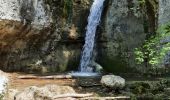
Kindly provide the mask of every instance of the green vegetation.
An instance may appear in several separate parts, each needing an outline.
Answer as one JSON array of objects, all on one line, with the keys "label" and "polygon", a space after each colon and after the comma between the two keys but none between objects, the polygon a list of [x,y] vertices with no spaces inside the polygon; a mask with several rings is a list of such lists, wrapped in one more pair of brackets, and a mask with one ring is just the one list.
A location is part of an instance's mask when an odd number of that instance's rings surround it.
[{"label": "green vegetation", "polygon": [[144,0],[138,0],[138,2],[142,5],[144,5],[146,1]]},{"label": "green vegetation", "polygon": [[72,10],[73,6],[72,8],[73,4],[73,1],[71,0],[64,0],[63,16],[66,18],[67,18],[68,23],[71,23],[72,12],[73,14]]},{"label": "green vegetation", "polygon": [[162,67],[165,58],[167,54],[170,50],[170,44],[167,38],[170,37],[170,23],[169,23],[165,25],[163,25],[158,29],[157,34],[151,37],[147,40],[145,42],[141,47],[135,49],[135,52],[137,64],[140,64],[145,63],[145,65],[151,69],[156,69]]}]

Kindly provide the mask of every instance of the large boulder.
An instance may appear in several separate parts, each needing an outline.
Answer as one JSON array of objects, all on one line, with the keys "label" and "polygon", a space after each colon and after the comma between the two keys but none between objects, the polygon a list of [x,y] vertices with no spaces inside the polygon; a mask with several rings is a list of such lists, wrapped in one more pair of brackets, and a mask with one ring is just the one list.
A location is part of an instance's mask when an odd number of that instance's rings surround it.
[{"label": "large boulder", "polygon": [[[53,100],[55,99],[51,98],[57,95],[71,93],[69,94],[74,93],[75,93],[74,89],[72,87],[66,86],[51,85],[47,85],[43,87],[38,88],[40,87],[32,86],[27,88],[20,92],[15,95],[15,99],[13,100]],[[72,100],[71,97],[70,100]]]},{"label": "large boulder", "polygon": [[125,87],[125,79],[119,76],[113,75],[104,75],[103,77],[102,75],[101,83],[102,85],[108,87],[112,89],[121,89]]}]

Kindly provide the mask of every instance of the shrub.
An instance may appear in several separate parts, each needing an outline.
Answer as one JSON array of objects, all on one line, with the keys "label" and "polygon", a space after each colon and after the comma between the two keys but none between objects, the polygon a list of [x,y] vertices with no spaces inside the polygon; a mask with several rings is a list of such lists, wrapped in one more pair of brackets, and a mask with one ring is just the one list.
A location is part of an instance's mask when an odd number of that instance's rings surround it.
[{"label": "shrub", "polygon": [[[145,63],[146,66],[155,71],[156,69],[163,68],[164,64],[165,64],[165,60],[167,55],[170,51],[170,23],[163,25],[159,27],[155,35],[151,36],[148,40],[146,40],[142,46],[137,48],[135,48],[135,52],[134,52],[136,56],[136,60],[137,64],[140,64]],[[169,41],[168,39],[169,36]]]}]

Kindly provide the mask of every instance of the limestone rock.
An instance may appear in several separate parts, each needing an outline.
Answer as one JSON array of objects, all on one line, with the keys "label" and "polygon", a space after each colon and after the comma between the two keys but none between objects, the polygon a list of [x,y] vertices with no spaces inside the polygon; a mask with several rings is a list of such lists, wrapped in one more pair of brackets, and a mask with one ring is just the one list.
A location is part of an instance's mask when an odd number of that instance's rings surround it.
[{"label": "limestone rock", "polygon": [[8,79],[7,75],[4,73],[4,72],[0,71],[0,100],[3,99],[4,96],[7,91]]},{"label": "limestone rock", "polygon": [[106,75],[102,76],[101,82],[103,86],[104,86],[114,89],[122,89],[125,85],[125,79],[122,78],[122,77],[114,75]]},{"label": "limestone rock", "polygon": [[9,89],[7,94],[6,98],[9,98],[6,100],[13,100],[15,96],[19,91],[16,89]]},{"label": "limestone rock", "polygon": [[[85,28],[87,22],[87,18],[89,13],[89,9],[92,2],[92,0],[89,1],[85,0],[37,0],[4,0],[0,2],[0,55],[1,59],[0,63],[1,69],[12,71],[17,71],[36,72],[41,72],[45,67],[45,72],[51,72],[64,71],[72,66],[78,66],[79,58],[81,52],[82,42],[83,41],[78,38],[83,37]],[[32,65],[34,64],[42,58],[42,62],[38,66],[43,68],[38,68],[29,65]]]},{"label": "limestone rock", "polygon": [[158,22],[159,26],[160,26],[169,22],[170,20],[170,12],[169,14],[170,8],[170,1],[168,0],[159,0],[159,17]]},{"label": "limestone rock", "polygon": [[[162,25],[166,25],[169,24],[170,20],[170,12],[169,14],[170,8],[170,1],[168,0],[159,0],[159,10],[158,8],[159,13],[158,22],[160,28]],[[170,63],[170,50],[169,53],[168,51],[164,57],[163,64],[163,66],[168,67],[169,67]],[[166,36],[165,39],[164,37],[162,41],[161,39],[161,43],[164,44],[165,44],[170,42],[170,36]],[[164,47],[163,44],[162,47]]]},{"label": "limestone rock", "polygon": [[[110,0],[110,1],[107,6],[109,6],[108,7],[103,24],[105,24],[103,26],[104,28],[102,34],[101,32],[102,37],[100,37],[103,42],[104,40],[104,42],[100,44],[99,48],[100,52],[98,53],[99,55],[99,61],[97,62],[100,62],[101,66],[104,66],[104,69],[109,72],[125,72],[127,71],[126,68],[129,69],[129,67],[132,67],[133,69],[138,68],[139,70],[139,67],[136,67],[135,63],[134,52],[133,54],[134,49],[143,43],[146,35],[144,31],[143,22],[143,16],[141,12],[142,9],[138,8],[138,10],[135,10],[139,5],[137,0]],[[109,67],[111,66],[118,66],[116,67]]]},{"label": "limestone rock", "polygon": [[57,96],[55,95],[70,93],[75,93],[74,89],[72,87],[66,86],[51,85],[47,85],[43,87],[39,87],[41,88],[35,86],[29,87],[15,95],[15,100],[53,100],[52,97]]}]

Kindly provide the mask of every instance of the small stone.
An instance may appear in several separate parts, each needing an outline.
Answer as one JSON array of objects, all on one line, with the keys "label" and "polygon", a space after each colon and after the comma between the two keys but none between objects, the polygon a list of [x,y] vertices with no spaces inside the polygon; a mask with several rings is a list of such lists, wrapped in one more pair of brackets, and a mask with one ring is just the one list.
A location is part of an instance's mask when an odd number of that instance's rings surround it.
[{"label": "small stone", "polygon": [[114,89],[121,89],[125,87],[125,79],[119,76],[113,75],[105,75],[103,76],[102,77],[101,82],[103,86],[104,86]]}]

